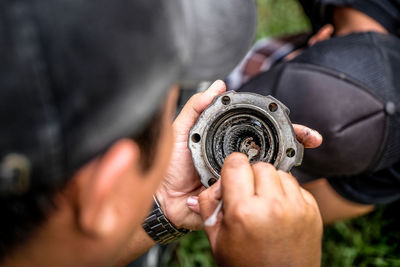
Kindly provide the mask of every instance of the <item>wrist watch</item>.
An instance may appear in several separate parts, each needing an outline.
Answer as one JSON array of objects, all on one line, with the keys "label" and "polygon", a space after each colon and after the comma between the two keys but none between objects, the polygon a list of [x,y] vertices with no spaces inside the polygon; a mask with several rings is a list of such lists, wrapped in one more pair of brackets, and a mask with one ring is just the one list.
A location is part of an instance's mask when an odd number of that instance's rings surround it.
[{"label": "wrist watch", "polygon": [[190,232],[190,230],[182,228],[178,229],[166,218],[156,197],[153,196],[155,202],[152,210],[148,216],[145,220],[142,225],[143,228],[146,232],[156,243],[163,244],[167,244],[181,237]]}]

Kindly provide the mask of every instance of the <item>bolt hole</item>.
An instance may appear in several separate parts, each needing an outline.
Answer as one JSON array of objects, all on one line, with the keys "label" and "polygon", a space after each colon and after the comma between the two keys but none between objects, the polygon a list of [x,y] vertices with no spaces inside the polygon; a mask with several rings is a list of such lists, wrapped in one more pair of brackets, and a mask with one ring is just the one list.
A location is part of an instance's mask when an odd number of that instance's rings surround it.
[{"label": "bolt hole", "polygon": [[226,105],[230,104],[231,100],[229,96],[223,96],[221,101],[222,101],[223,104]]},{"label": "bolt hole", "polygon": [[215,178],[210,178],[208,181],[208,185],[211,186],[218,180]]},{"label": "bolt hole", "polygon": [[288,148],[286,151],[286,155],[291,158],[295,156],[295,150],[292,148]]},{"label": "bolt hole", "polygon": [[278,107],[279,106],[275,103],[273,102],[269,104],[269,109],[272,113],[273,112],[277,111]]},{"label": "bolt hole", "polygon": [[191,138],[194,143],[196,143],[200,142],[201,138],[201,136],[197,133],[196,133],[192,135]]}]

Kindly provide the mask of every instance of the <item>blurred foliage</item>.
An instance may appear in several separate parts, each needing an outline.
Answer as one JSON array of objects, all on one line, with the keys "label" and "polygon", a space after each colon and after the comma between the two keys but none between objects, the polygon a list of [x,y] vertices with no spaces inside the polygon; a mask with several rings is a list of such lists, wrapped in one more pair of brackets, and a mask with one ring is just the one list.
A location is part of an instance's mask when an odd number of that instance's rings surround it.
[{"label": "blurred foliage", "polygon": [[171,256],[171,259],[168,265],[170,267],[212,267],[216,266],[212,256],[212,254],[208,240],[204,231],[199,231],[197,232],[193,232],[180,239],[178,243],[177,247]]},{"label": "blurred foliage", "polygon": [[291,34],[308,31],[312,28],[311,27],[309,21],[305,15],[301,6],[296,0],[257,0],[258,8],[258,18],[257,39],[264,37],[271,36],[275,36],[285,34]]},{"label": "blurred foliage", "polygon": [[[356,219],[340,222],[325,228],[323,243],[323,253],[322,266],[337,267],[351,267],[355,266],[364,267],[368,266],[387,267],[393,267],[400,266],[400,219],[397,211],[400,205],[396,204],[389,207],[382,207],[369,215]],[[310,25],[308,20],[305,16],[301,7],[296,0],[257,0],[258,6],[258,21],[257,38],[302,32],[310,30]],[[214,267],[215,265],[206,235],[202,231],[192,233],[179,240],[170,257],[168,267]]]},{"label": "blurred foliage", "polygon": [[[374,212],[370,214],[356,219],[338,222],[324,229],[322,266],[335,267],[365,267],[369,266],[384,267],[400,267],[400,221],[398,210],[400,203],[396,203],[386,207],[380,207]],[[203,231],[191,233],[180,240],[171,256],[169,267],[212,267],[216,266],[213,260],[212,255],[206,235]]]},{"label": "blurred foliage", "polygon": [[400,238],[400,220],[398,212],[399,202],[392,205],[378,208],[375,212],[357,219],[339,222],[325,229],[323,243],[323,262],[322,266],[341,266],[345,267],[356,266],[362,267],[371,266],[387,267],[400,266],[400,246],[399,242]]}]

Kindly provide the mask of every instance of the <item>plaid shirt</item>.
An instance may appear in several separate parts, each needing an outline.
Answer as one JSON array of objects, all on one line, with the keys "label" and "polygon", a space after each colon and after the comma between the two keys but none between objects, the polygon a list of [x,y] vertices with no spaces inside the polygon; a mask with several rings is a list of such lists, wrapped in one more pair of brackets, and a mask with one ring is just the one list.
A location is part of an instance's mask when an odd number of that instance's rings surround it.
[{"label": "plaid shirt", "polygon": [[225,80],[228,90],[235,90],[241,87],[245,83],[258,74],[268,70],[276,63],[284,59],[285,57],[296,49],[303,46],[306,42],[309,35],[303,33],[300,34],[275,38],[265,38],[257,41],[247,54],[242,61],[228,76]]}]

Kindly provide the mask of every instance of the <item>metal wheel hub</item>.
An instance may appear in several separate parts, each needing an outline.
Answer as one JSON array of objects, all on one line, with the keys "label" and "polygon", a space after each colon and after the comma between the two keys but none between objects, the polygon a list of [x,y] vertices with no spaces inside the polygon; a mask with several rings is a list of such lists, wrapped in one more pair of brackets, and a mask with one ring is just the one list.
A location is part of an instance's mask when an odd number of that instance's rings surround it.
[{"label": "metal wheel hub", "polygon": [[271,163],[277,168],[288,172],[294,166],[300,165],[303,157],[303,147],[297,140],[291,123],[288,117],[289,109],[276,99],[270,96],[265,96],[249,93],[236,93],[231,91],[216,97],[213,102],[201,115],[190,131],[188,144],[193,158],[194,165],[200,176],[202,184],[207,187],[211,185],[219,178],[224,160],[228,155],[234,152],[240,152],[246,155],[251,163],[262,161]]}]

